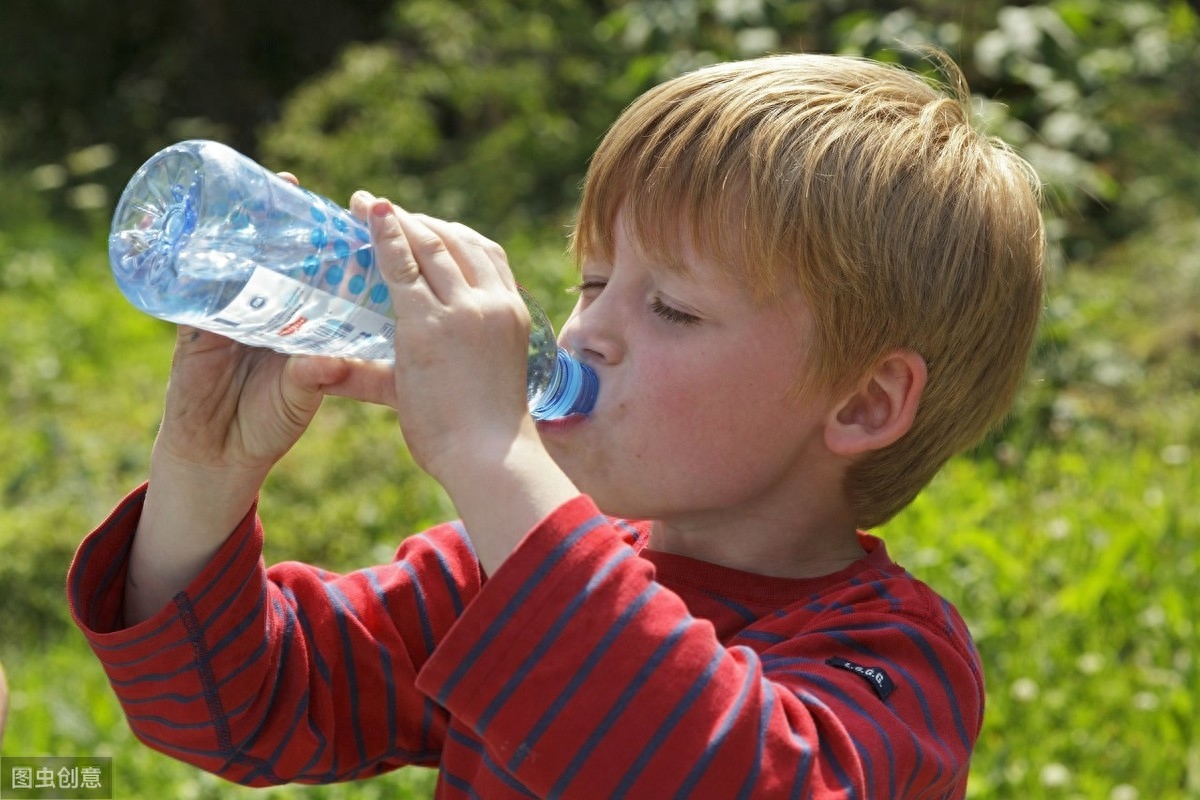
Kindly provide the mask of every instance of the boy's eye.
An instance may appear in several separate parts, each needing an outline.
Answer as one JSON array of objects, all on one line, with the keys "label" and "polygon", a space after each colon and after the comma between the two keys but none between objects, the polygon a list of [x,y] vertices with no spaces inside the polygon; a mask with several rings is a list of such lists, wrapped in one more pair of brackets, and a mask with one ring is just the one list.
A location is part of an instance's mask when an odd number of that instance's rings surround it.
[{"label": "boy's eye", "polygon": [[666,321],[674,324],[685,325],[694,325],[700,322],[700,318],[667,305],[656,297],[651,303],[651,311]]},{"label": "boy's eye", "polygon": [[568,289],[568,293],[582,295],[588,299],[592,299],[604,288],[606,281],[595,279],[586,279]]}]

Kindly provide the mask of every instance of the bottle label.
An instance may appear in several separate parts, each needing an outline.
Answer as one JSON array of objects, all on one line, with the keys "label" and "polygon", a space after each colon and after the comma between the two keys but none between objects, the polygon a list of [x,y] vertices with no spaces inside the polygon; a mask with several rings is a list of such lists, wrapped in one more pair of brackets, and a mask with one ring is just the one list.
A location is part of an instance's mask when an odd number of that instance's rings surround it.
[{"label": "bottle label", "polygon": [[298,280],[266,268],[256,268],[238,295],[210,321],[211,330],[252,345],[263,346],[283,352],[344,356],[366,359],[391,359],[394,354],[392,340],[395,325],[388,317],[360,306],[348,299],[330,294]]}]

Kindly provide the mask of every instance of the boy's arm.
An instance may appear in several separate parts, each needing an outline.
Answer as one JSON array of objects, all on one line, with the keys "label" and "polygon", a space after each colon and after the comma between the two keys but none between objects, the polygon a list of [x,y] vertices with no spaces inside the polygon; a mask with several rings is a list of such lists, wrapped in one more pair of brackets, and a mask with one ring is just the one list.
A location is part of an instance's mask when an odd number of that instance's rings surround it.
[{"label": "boy's arm", "polygon": [[[937,625],[936,608],[910,617],[889,611],[894,600],[869,586],[859,590],[874,600],[829,612],[829,624],[816,631],[783,631],[769,648],[752,637],[744,645],[724,646],[708,621],[692,617],[679,596],[656,581],[653,564],[640,557],[585,497],[567,503],[532,532],[492,577],[421,670],[416,683],[478,739],[475,747],[491,756],[475,774],[458,776],[486,797],[488,788],[515,779],[539,796],[588,797],[959,797],[964,792],[970,751],[979,729],[983,689],[970,657]],[[883,663],[898,688],[884,700],[861,675],[826,662],[836,655],[869,665]]]},{"label": "boy's arm", "polygon": [[364,777],[406,764],[430,764],[438,761],[447,715],[414,687],[416,672],[480,584],[478,565],[461,530],[448,525],[404,541],[394,563],[339,576],[297,563],[284,563],[265,570],[261,562],[262,531],[252,508],[191,583],[148,621],[122,628],[122,609],[131,540],[143,507],[144,489],[131,495],[81,544],[68,577],[68,595],[74,616],[103,665],[137,736],[149,746],[235,782],[262,785],[291,781],[324,782]]}]

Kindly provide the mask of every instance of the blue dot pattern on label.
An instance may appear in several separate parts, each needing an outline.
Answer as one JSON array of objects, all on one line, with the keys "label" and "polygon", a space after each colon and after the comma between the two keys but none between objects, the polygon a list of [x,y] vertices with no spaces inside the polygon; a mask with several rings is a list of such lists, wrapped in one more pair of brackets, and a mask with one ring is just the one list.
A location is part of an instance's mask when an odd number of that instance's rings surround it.
[{"label": "blue dot pattern on label", "polygon": [[[385,283],[377,282],[380,276],[370,274],[375,264],[368,231],[363,225],[352,226],[342,215],[342,209],[325,207],[331,203],[319,197],[309,209],[310,216],[317,224],[309,230],[309,242],[314,252],[304,260],[303,271],[306,278],[327,287],[344,287],[344,295],[355,298],[363,297],[365,291],[366,303],[376,311],[386,311],[389,300],[389,293]],[[348,271],[352,273],[346,281]]]}]

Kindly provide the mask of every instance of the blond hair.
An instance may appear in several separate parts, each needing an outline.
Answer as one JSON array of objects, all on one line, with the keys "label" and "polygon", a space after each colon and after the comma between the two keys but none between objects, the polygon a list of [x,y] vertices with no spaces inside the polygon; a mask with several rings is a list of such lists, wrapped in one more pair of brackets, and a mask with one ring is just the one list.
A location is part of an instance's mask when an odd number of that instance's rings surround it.
[{"label": "blond hair", "polygon": [[1031,167],[1003,143],[973,128],[965,80],[951,60],[940,58],[954,89],[947,93],[906,69],[853,57],[793,54],[716,65],[683,75],[645,93],[622,113],[590,162],[571,248],[578,263],[590,256],[612,259],[614,226],[619,209],[642,249],[666,267],[685,268],[678,255],[681,236],[765,303],[778,298],[787,281],[801,290],[813,314],[811,370],[797,379],[797,397],[813,392],[848,393],[891,351],[908,348],[925,358],[929,376],[912,429],[897,442],[860,458],[847,472],[844,489],[862,527],[876,527],[907,505],[951,456],[975,443],[1005,415],[1020,384],[1042,308],[1043,229],[1038,180]]}]

